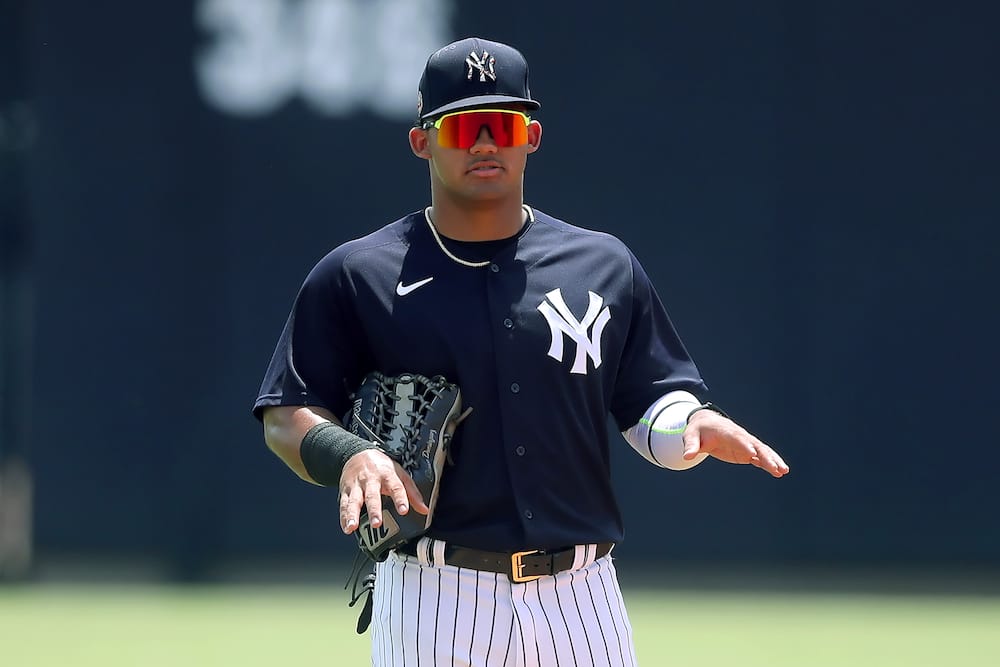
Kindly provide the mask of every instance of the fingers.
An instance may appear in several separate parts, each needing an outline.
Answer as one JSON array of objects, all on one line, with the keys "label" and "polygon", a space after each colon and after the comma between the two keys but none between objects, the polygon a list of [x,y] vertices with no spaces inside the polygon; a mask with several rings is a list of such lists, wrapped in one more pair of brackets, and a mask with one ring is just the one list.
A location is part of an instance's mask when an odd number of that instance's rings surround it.
[{"label": "fingers", "polygon": [[396,475],[388,479],[383,487],[385,494],[391,497],[393,503],[397,511],[401,515],[406,514],[409,510],[409,501],[407,495],[407,491],[404,480],[408,480],[409,476],[399,468]]},{"label": "fingers", "polygon": [[414,483],[398,464],[381,452],[370,450],[351,457],[342,474],[339,505],[341,529],[347,534],[353,533],[358,527],[362,507],[367,508],[371,525],[377,527],[383,524],[383,513],[382,496],[389,496],[399,514],[407,514],[412,503],[414,508],[426,514],[427,509]]},{"label": "fingers", "polygon": [[[410,476],[406,474],[398,464],[396,464],[398,474],[397,478],[402,480],[401,483],[404,489],[403,494],[404,501],[408,499],[414,510],[421,514],[427,515],[430,511],[423,498],[416,484]],[[397,501],[397,508],[401,506]],[[401,513],[405,513],[401,509]]]},{"label": "fingers", "polygon": [[361,485],[355,485],[342,490],[340,497],[340,519],[341,527],[344,533],[349,534],[353,532],[357,529],[359,516],[363,497]]},{"label": "fingers", "polygon": [[701,450],[701,441],[699,428],[695,424],[690,424],[684,431],[682,435],[684,449],[683,454],[683,460],[693,460]]},{"label": "fingers", "polygon": [[779,478],[789,473],[790,468],[776,451],[754,437],[755,443],[754,442],[755,454],[749,463],[768,472],[775,478]]},{"label": "fingers", "polygon": [[364,503],[368,511],[370,523],[372,527],[379,527],[382,523],[382,489],[381,480],[377,479],[368,479],[364,485]]}]

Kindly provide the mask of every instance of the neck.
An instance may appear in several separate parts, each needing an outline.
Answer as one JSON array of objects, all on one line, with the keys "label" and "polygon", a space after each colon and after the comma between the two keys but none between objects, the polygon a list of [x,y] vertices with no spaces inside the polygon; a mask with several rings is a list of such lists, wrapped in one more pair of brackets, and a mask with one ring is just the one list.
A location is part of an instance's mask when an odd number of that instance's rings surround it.
[{"label": "neck", "polygon": [[431,219],[440,234],[449,238],[462,241],[483,241],[507,238],[516,235],[523,226],[526,216],[520,197],[487,202],[457,202],[434,196],[432,200]]}]

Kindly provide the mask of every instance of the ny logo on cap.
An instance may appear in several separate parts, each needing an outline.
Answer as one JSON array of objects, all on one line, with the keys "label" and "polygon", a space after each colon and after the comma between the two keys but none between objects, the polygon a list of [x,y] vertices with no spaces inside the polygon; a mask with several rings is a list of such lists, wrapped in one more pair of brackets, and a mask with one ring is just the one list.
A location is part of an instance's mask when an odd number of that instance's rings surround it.
[{"label": "ny logo on cap", "polygon": [[481,57],[474,51],[465,59],[468,66],[467,80],[471,80],[474,74],[474,70],[479,70],[479,82],[485,82],[488,76],[492,81],[496,81],[496,75],[494,70],[495,58],[489,54],[484,50]]}]

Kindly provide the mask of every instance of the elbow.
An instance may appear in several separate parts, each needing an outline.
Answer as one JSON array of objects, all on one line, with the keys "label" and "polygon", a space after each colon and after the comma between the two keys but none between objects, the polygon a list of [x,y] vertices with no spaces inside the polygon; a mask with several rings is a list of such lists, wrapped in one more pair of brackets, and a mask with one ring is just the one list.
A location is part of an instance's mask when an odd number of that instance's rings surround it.
[{"label": "elbow", "polygon": [[263,415],[263,432],[265,443],[268,449],[294,470],[298,471],[301,466],[299,449],[301,438],[295,426],[295,421],[287,411],[280,408],[273,408],[265,411]]},{"label": "elbow", "polygon": [[315,483],[308,474],[302,461],[300,449],[302,439],[309,428],[322,419],[303,408],[280,407],[267,408],[263,414],[263,431],[265,443],[269,449],[303,480],[311,483]]},{"label": "elbow", "polygon": [[284,459],[283,452],[287,449],[287,445],[283,436],[281,428],[275,425],[264,424],[264,440],[267,447],[271,452],[283,459]]},{"label": "elbow", "polygon": [[263,418],[263,432],[265,443],[269,450],[280,457],[285,458],[281,455],[287,450],[289,425],[285,423],[276,415],[274,411],[269,410],[264,413]]}]

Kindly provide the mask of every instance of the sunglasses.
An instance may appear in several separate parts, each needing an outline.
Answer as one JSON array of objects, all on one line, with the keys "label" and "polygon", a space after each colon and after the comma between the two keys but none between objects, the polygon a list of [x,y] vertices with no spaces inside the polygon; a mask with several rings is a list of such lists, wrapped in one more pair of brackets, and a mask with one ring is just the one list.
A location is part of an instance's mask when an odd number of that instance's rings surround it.
[{"label": "sunglasses", "polygon": [[522,112],[508,109],[475,109],[455,112],[443,115],[435,121],[427,121],[421,127],[426,130],[432,127],[438,130],[437,139],[440,146],[447,148],[467,149],[476,144],[482,127],[487,127],[497,147],[513,147],[528,144],[528,135],[527,128],[531,118]]}]

